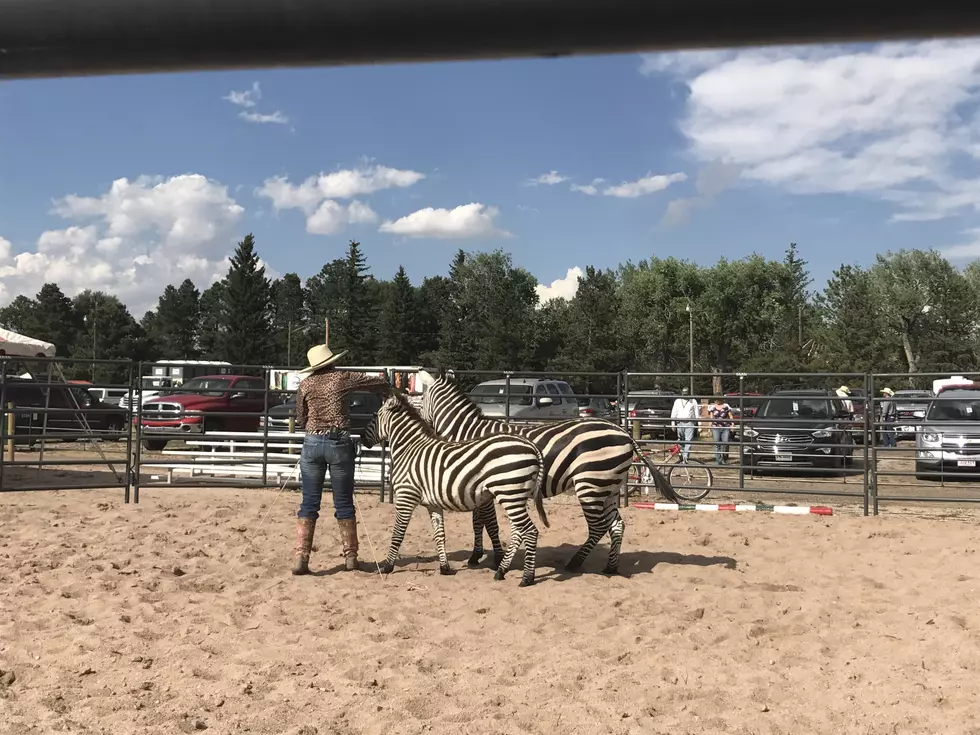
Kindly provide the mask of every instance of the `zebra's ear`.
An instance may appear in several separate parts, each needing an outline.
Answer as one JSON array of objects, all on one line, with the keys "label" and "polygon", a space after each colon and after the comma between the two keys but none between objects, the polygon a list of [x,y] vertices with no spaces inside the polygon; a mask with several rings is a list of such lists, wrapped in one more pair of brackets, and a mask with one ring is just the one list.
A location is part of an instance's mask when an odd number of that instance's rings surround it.
[{"label": "zebra's ear", "polygon": [[437,371],[437,375],[439,379],[445,379],[446,375],[446,370],[444,366],[440,366]]}]

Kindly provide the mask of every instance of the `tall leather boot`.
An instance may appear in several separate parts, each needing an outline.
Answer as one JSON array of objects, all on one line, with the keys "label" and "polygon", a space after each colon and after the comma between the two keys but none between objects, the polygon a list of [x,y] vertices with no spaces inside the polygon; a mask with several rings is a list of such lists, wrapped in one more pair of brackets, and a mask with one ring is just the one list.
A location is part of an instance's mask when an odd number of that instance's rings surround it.
[{"label": "tall leather boot", "polygon": [[309,561],[312,548],[313,539],[316,522],[316,518],[300,518],[297,522],[297,537],[294,555],[294,563],[292,569],[292,574],[297,575],[309,574]]},{"label": "tall leather boot", "polygon": [[346,571],[352,571],[358,569],[358,562],[357,555],[358,549],[357,524],[356,518],[346,519],[338,520],[341,535]]}]

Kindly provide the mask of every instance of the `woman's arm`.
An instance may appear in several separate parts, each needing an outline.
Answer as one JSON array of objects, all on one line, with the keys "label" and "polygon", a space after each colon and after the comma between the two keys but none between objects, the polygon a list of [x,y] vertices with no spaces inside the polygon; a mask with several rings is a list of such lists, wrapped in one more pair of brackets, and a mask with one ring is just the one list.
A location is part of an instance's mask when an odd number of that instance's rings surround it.
[{"label": "woman's arm", "polygon": [[294,425],[297,427],[304,427],[305,425],[307,412],[306,400],[305,383],[300,381],[296,395],[296,408]]},{"label": "woman's arm", "polygon": [[348,388],[354,390],[363,390],[383,393],[392,390],[385,376],[375,376],[360,372],[345,372],[346,379]]}]

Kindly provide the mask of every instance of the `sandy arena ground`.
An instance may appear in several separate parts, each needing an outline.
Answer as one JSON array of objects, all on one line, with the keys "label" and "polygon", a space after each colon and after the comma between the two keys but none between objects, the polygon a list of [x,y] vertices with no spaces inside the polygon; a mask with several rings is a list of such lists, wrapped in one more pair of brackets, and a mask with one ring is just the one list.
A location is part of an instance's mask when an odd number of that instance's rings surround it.
[{"label": "sandy arena ground", "polygon": [[[578,507],[549,500],[552,528],[542,531],[538,585],[520,590],[518,570],[496,583],[487,567],[469,571],[463,564],[471,536],[469,515],[447,516],[457,576],[438,576],[427,519],[416,514],[396,572],[383,581],[376,572],[339,573],[339,544],[329,509],[318,530],[314,577],[289,575],[296,494],[269,490],[145,489],[140,506],[122,504],[120,490],[2,494],[0,500],[0,731],[10,735],[59,732],[130,733],[510,733],[980,733],[980,614],[978,610],[980,526],[968,512],[944,520],[896,513],[876,518],[687,513],[629,509],[621,578],[601,576],[607,546],[599,546],[580,576],[555,570],[585,536]],[[393,508],[359,494],[363,567],[387,547]]]}]

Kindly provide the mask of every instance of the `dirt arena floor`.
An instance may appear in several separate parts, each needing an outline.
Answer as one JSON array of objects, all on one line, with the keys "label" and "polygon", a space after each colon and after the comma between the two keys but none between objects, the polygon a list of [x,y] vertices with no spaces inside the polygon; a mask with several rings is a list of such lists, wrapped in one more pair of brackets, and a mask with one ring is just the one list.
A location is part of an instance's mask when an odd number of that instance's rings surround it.
[{"label": "dirt arena floor", "polygon": [[395,733],[569,733],[980,733],[980,610],[980,524],[968,510],[940,519],[922,511],[867,518],[849,512],[829,517],[624,510],[627,527],[621,577],[601,576],[607,546],[599,546],[581,575],[564,575],[559,567],[585,535],[581,512],[559,498],[548,503],[553,528],[542,531],[538,585],[520,590],[518,570],[496,583],[489,568],[465,569],[471,534],[469,515],[448,515],[448,536],[459,574],[439,576],[428,522],[420,511],[413,520],[400,563],[386,580],[372,570],[374,554],[386,550],[394,512],[371,495],[359,494],[363,572],[340,573],[339,543],[329,508],[318,529],[313,577],[289,575],[296,493],[265,490],[155,488],[144,490],[140,505],[123,505],[121,490],[0,493],[0,730],[11,735],[50,733]]}]

